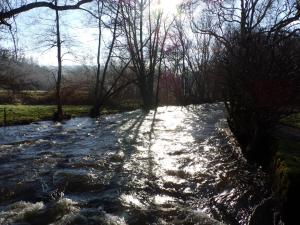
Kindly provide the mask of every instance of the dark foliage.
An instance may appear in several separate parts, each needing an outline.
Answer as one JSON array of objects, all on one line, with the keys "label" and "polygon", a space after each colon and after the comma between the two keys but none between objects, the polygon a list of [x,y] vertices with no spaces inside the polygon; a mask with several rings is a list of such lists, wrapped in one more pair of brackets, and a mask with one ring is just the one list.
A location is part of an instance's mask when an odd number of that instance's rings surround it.
[{"label": "dark foliage", "polygon": [[286,33],[276,34],[253,33],[241,38],[240,33],[236,32],[229,35],[230,47],[220,49],[215,59],[217,71],[225,76],[225,102],[228,112],[228,121],[231,129],[237,138],[243,150],[245,156],[250,160],[262,163],[266,162],[272,153],[269,147],[271,134],[280,119],[292,113],[298,109],[299,95],[300,51],[300,37]]}]

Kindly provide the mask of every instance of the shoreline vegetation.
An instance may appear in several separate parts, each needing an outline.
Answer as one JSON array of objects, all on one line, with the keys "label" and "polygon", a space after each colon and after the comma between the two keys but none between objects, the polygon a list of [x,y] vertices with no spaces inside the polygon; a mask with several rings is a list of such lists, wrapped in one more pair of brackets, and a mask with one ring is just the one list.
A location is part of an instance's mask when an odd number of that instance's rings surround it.
[{"label": "shoreline vegetation", "polygon": [[[36,122],[51,120],[53,119],[53,115],[57,107],[58,106],[52,105],[34,105],[12,104],[5,104],[0,106],[0,127],[7,126],[24,125]],[[63,105],[65,116],[66,114],[66,119],[77,117],[81,117],[88,116],[91,108],[91,106],[83,105]],[[121,106],[119,107],[113,107],[115,108],[108,107],[104,108],[101,112],[101,114],[113,114],[136,109],[138,107],[130,106]]]},{"label": "shoreline vegetation", "polygon": [[[16,104],[0,104],[0,127],[4,126],[23,125],[29,124],[35,122],[49,120],[53,120],[53,115],[57,107],[56,105],[38,105]],[[66,119],[77,117],[89,116],[91,106],[87,105],[64,105],[63,107],[66,115]],[[139,108],[139,106],[131,104],[129,105],[124,105],[117,107],[105,107],[101,112],[101,114],[112,114],[117,113],[134,110]],[[281,124],[285,126],[300,129],[300,113],[295,113],[281,120]]]},{"label": "shoreline vegetation", "polygon": [[[300,188],[300,169],[299,165],[300,159],[300,155],[299,151],[300,145],[300,141],[292,135],[288,136],[282,136],[278,135],[276,139],[274,144],[274,148],[275,154],[272,161],[272,169],[271,173],[272,181],[272,190],[277,201],[281,203],[279,205],[284,221],[288,224],[293,224],[298,219],[298,215],[297,206],[295,209],[295,205],[300,201],[299,186]],[[294,132],[299,134],[300,130],[297,128]]]}]

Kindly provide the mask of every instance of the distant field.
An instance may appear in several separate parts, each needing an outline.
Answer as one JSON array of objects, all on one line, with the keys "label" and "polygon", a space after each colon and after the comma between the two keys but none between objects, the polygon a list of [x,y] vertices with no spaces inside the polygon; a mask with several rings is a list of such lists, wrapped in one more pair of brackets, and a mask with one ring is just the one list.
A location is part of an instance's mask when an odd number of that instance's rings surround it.
[{"label": "distant field", "polygon": [[[8,125],[19,124],[26,124],[32,122],[51,119],[56,109],[56,105],[0,105],[0,125],[4,125],[4,108],[6,112],[6,124]],[[88,114],[90,107],[88,106],[64,106],[64,112],[68,115],[72,117],[88,115]]]},{"label": "distant field", "polygon": [[[0,104],[13,104],[36,105],[51,105],[56,103],[55,96],[55,92],[53,91],[49,91],[35,90],[33,91],[29,90],[25,90],[18,92],[14,93],[10,91],[2,90],[0,90]],[[88,91],[76,90],[76,93],[73,89],[71,90],[66,90],[62,92],[62,96],[63,102],[66,105],[77,105],[90,104],[91,102],[89,97],[89,93]]]},{"label": "distant field", "polygon": [[[55,96],[53,92],[35,90],[34,91],[26,90],[13,94],[12,92],[4,90],[0,90],[0,126],[7,125],[27,124],[33,122],[44,120],[51,120],[56,109],[55,102]],[[63,109],[68,118],[73,117],[84,116],[89,114],[91,101],[88,97],[88,91],[73,90],[72,92],[64,93],[62,97],[64,106]],[[130,100],[126,101],[122,100],[118,102],[110,101],[104,109],[102,109],[102,114],[116,113],[117,112],[132,110],[139,108],[140,104]],[[6,113],[6,119],[4,119],[4,110]]]}]

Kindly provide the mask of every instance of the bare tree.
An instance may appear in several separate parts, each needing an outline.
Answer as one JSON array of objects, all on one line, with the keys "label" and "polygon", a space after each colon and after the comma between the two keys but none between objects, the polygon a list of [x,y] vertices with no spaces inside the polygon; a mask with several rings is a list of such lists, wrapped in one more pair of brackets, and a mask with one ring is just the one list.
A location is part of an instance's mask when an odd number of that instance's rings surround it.
[{"label": "bare tree", "polygon": [[[56,83],[56,94],[57,110],[54,115],[54,120],[61,121],[64,119],[64,115],[62,107],[61,91],[62,77],[62,58],[61,47],[62,41],[61,43],[60,24],[60,20],[59,13],[58,9],[55,9],[56,27],[56,36],[57,56],[57,61],[58,65]],[[57,6],[58,3],[57,0],[55,0],[55,5]]]},{"label": "bare tree", "polygon": [[152,10],[151,5],[154,2],[150,0],[136,0],[134,1],[122,1],[121,11],[123,20],[123,27],[130,55],[132,60],[133,68],[137,78],[137,84],[140,90],[143,104],[143,109],[148,110],[155,105],[154,84],[155,78],[161,59],[160,55],[162,47],[160,44],[166,35],[162,33],[163,16],[163,11],[159,10],[155,11]]},{"label": "bare tree", "polygon": [[101,61],[100,63],[101,57],[101,53],[102,33],[102,18],[104,3],[98,0],[96,1],[97,7],[97,16],[98,34],[98,38],[97,57],[97,61],[96,80],[95,87],[94,100],[94,104],[91,110],[91,113],[89,113],[93,116],[99,116],[100,112],[99,111],[99,91],[100,85],[101,65]]},{"label": "bare tree", "polygon": [[[36,35],[38,48],[45,49],[44,52],[46,52],[52,49],[56,49],[56,57],[57,67],[54,69],[50,69],[52,74],[53,79],[55,83],[53,88],[55,91],[55,101],[57,108],[53,116],[53,120],[57,121],[61,121],[64,119],[63,104],[63,86],[67,83],[63,78],[63,60],[66,59],[65,57],[70,54],[70,48],[74,42],[69,35],[67,35],[66,29],[63,29],[62,28],[62,15],[59,10],[55,9],[57,10],[53,10],[54,14],[54,18],[43,18],[43,25],[45,28],[45,32],[40,32]],[[60,1],[59,0],[55,0],[54,4],[58,5]],[[66,25],[63,27],[66,28]]]},{"label": "bare tree", "polygon": [[[167,56],[170,64],[169,69],[180,82],[181,85],[180,90],[182,91],[176,93],[177,101],[183,104],[192,103],[196,103],[215,100],[219,97],[214,93],[218,93],[217,88],[212,81],[213,77],[209,70],[209,64],[212,56],[213,36],[206,34],[192,32],[192,27],[185,25],[189,23],[189,17],[183,13],[176,17],[175,23],[173,25],[168,43],[168,52]],[[203,19],[203,24],[206,22]]]},{"label": "bare tree", "polygon": [[[192,24],[194,32],[199,32],[208,34],[214,36],[219,41],[226,46],[227,45],[226,32],[230,30],[239,30],[241,39],[245,39],[246,42],[247,34],[254,32],[273,32],[277,33],[284,29],[292,31],[292,33],[299,31],[297,24],[299,23],[300,13],[300,8],[299,1],[295,0],[290,1],[288,0],[283,1],[265,0],[230,0],[228,1],[205,1],[205,7],[201,3],[202,10],[202,14],[206,15],[211,19],[210,23],[210,27],[203,27],[201,20],[196,19],[196,14],[190,12]],[[199,0],[195,2],[203,2]],[[190,11],[194,11],[191,7]]]},{"label": "bare tree", "polygon": [[[133,82],[129,80],[124,83],[121,82],[123,76],[131,60],[121,55],[118,44],[122,42],[118,39],[122,34],[121,24],[122,24],[120,15],[121,1],[117,0],[103,2],[101,1],[96,1],[96,11],[92,9],[90,10],[86,10],[93,18],[97,20],[98,40],[96,64],[96,72],[95,87],[93,97],[93,105],[90,114],[93,118],[99,116],[104,104],[114,95]],[[102,34],[106,31],[111,32],[111,41],[104,40]],[[105,41],[110,44],[105,45]],[[106,52],[107,50],[107,54],[103,54]],[[103,65],[101,62],[103,60]]]},{"label": "bare tree", "polygon": [[101,53],[102,31],[103,23],[102,18],[104,3],[97,0],[97,9],[98,31],[98,37],[97,60],[97,67],[96,78],[95,91],[94,104],[91,110],[91,116],[99,116],[100,114],[101,108],[103,105],[107,96],[107,90],[105,90],[105,85],[109,66],[112,58],[115,45],[118,36],[119,36],[118,32],[120,9],[120,5],[119,1],[107,2],[106,10],[110,11],[115,16],[110,16],[112,21],[111,26],[107,25],[105,26],[112,31],[112,39],[110,44],[108,48],[108,53],[106,57],[103,70],[101,72],[101,65],[100,61]]},{"label": "bare tree", "polygon": [[[194,32],[213,36],[217,41],[215,46],[219,46],[214,55],[215,71],[223,75],[225,82],[225,103],[228,113],[228,121],[231,128],[240,143],[245,154],[248,158],[262,163],[267,161],[271,153],[267,151],[266,145],[270,139],[270,133],[280,118],[285,115],[292,112],[291,107],[294,103],[290,102],[292,94],[288,94],[289,98],[286,97],[287,88],[279,84],[277,90],[271,87],[279,80],[283,83],[289,83],[290,90],[295,89],[291,83],[298,83],[296,76],[298,69],[298,53],[291,46],[298,50],[299,23],[300,13],[298,1],[251,0],[233,0],[231,1],[218,1],[208,2],[202,11],[211,19],[210,26],[203,26],[199,20],[192,18],[192,26]],[[275,92],[281,93],[286,92],[279,97],[280,101],[275,104],[274,96],[276,96]],[[261,88],[270,95],[264,99],[262,94],[257,94]]]},{"label": "bare tree", "polygon": [[0,25],[3,25],[10,26],[10,24],[9,20],[15,16],[16,16],[21,13],[37,8],[49,8],[55,10],[61,11],[74,9],[78,9],[83,5],[87,3],[94,1],[92,0],[78,0],[76,4],[69,4],[59,5],[52,1],[37,1],[29,3],[25,1],[16,1],[4,0],[6,1],[1,1],[0,8]]}]

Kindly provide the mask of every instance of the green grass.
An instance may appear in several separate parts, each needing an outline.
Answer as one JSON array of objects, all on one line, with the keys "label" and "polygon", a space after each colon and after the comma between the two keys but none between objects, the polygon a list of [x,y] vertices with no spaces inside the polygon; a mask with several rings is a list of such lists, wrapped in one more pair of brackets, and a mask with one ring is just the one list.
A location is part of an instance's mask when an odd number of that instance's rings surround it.
[{"label": "green grass", "polygon": [[300,142],[292,139],[279,138],[277,141],[277,150],[275,158],[274,170],[273,179],[273,190],[276,195],[281,201],[286,203],[292,206],[295,199],[299,199],[300,177]]},{"label": "green grass", "polygon": [[299,141],[288,139],[284,139],[282,138],[278,140],[278,146],[277,157],[281,159],[286,162],[287,167],[290,172],[295,172],[299,174],[300,174],[300,145]]},{"label": "green grass", "polygon": [[296,113],[296,114],[291,115],[281,120],[282,123],[288,126],[290,126],[295,127],[300,129],[300,113]]},{"label": "green grass", "polygon": [[[44,120],[50,120],[52,117],[56,109],[56,105],[0,105],[0,125],[3,125],[4,117],[4,107],[6,110],[6,125],[23,124]],[[64,106],[63,109],[64,109],[64,113],[72,117],[88,115],[88,114],[90,107],[88,106]]]},{"label": "green grass", "polygon": [[[11,125],[26,124],[39,121],[46,120],[51,120],[56,109],[56,105],[27,105],[17,104],[15,105],[0,105],[0,126],[4,126],[4,107],[6,110],[6,125]],[[64,113],[69,117],[73,117],[88,116],[91,106],[82,106],[67,105],[63,106]],[[125,106],[121,106],[113,108],[106,108],[102,109],[101,114],[109,114],[132,110],[138,107],[129,106]]]}]

